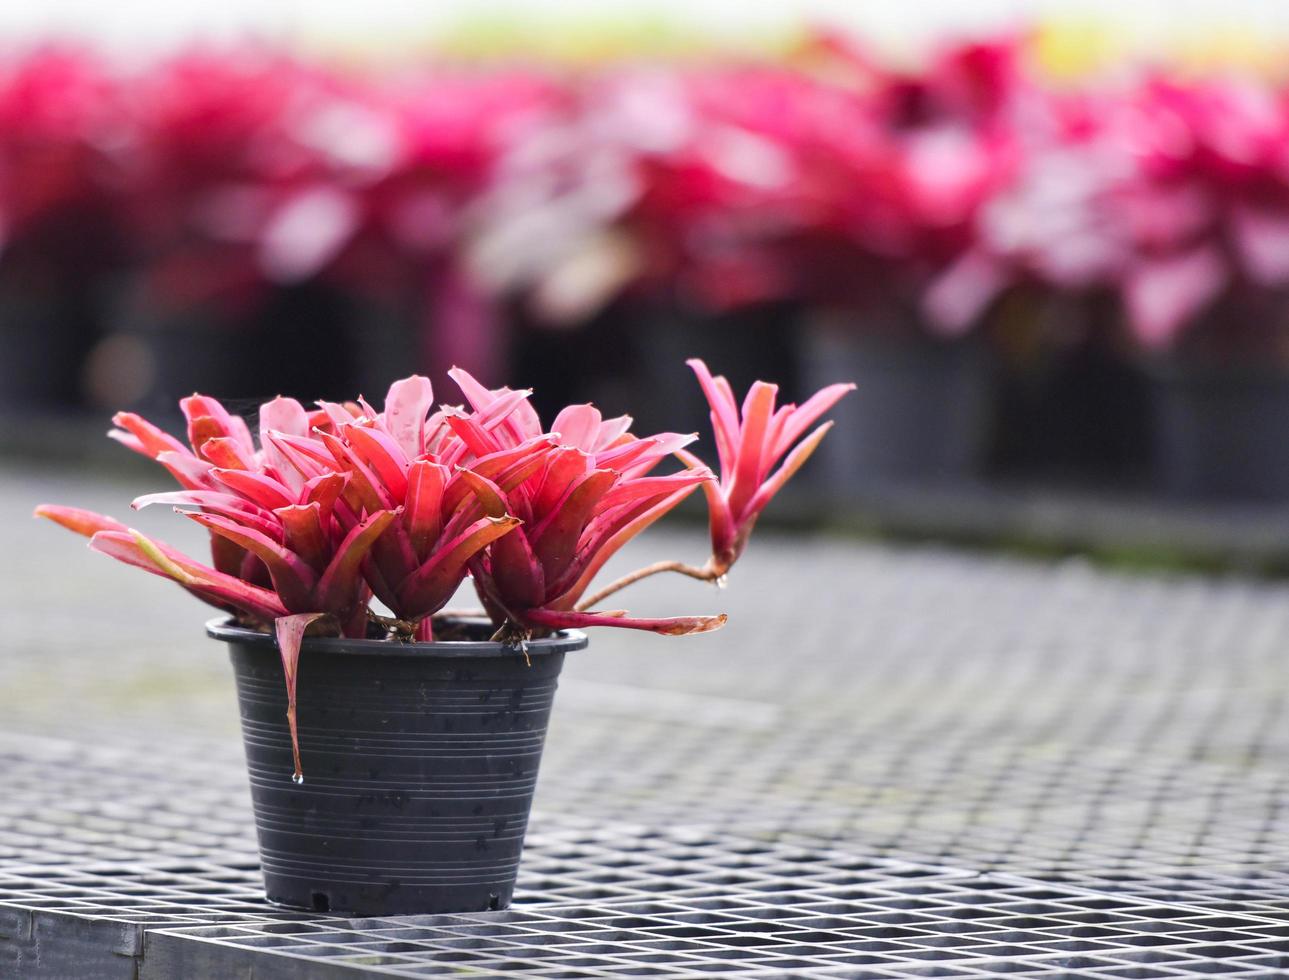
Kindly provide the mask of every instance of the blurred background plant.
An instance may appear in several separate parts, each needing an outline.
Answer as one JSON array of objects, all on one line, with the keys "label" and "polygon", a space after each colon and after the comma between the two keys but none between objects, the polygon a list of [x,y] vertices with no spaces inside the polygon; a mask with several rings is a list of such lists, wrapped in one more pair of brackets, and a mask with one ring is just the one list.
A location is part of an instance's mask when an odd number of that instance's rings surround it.
[{"label": "blurred background plant", "polygon": [[1289,14],[1276,4],[1038,4],[938,4],[885,14],[821,1],[750,13],[723,3],[649,3],[609,20],[570,0],[546,16],[523,4],[482,19],[460,4],[413,13],[379,2],[361,14],[330,3],[304,10],[143,13],[81,22],[74,3],[0,19],[0,408],[10,417],[90,415],[123,405],[159,413],[195,389],[235,400],[382,391],[393,378],[460,365],[497,384],[533,385],[550,406],[592,398],[609,413],[648,404],[644,428],[688,426],[702,408],[682,361],[701,355],[742,390],[757,376],[778,379],[789,397],[841,379],[859,382],[815,475],[816,492],[856,502],[861,491],[1021,483],[1226,501],[1289,501],[1289,234]]}]

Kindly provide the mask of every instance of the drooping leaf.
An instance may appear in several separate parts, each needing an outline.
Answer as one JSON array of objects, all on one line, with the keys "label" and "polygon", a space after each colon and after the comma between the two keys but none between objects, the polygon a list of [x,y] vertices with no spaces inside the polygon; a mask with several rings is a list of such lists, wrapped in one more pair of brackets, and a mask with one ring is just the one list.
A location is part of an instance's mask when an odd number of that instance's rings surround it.
[{"label": "drooping leaf", "polygon": [[312,624],[325,617],[326,613],[305,613],[279,617],[274,623],[274,629],[285,678],[288,703],[287,716],[292,746],[294,769],[292,779],[297,783],[303,783],[303,776],[298,733],[296,694],[300,652],[305,632]]}]

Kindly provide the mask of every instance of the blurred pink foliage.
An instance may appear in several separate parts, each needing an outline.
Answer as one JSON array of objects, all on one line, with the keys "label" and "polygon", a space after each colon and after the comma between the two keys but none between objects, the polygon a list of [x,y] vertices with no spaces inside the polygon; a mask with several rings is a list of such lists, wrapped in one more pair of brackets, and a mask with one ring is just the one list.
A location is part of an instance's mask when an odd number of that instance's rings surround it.
[{"label": "blurred pink foliage", "polygon": [[59,261],[101,240],[104,258],[132,269],[148,302],[164,309],[203,304],[245,310],[273,286],[322,277],[352,292],[418,304],[452,329],[445,358],[487,359],[496,307],[517,296],[550,322],[580,322],[620,295],[667,291],[714,311],[770,300],[865,308],[895,302],[921,307],[932,327],[948,335],[969,331],[1003,290],[1026,283],[1061,294],[1098,290],[1117,296],[1134,336],[1146,347],[1168,346],[1230,290],[1271,291],[1289,285],[1289,110],[1284,89],[1266,80],[1232,75],[1193,78],[1153,69],[1057,87],[1034,73],[1022,35],[945,45],[916,67],[895,68],[850,38],[821,32],[787,61],[660,65],[620,64],[584,69],[436,66],[397,72],[340,70],[268,50],[190,51],[130,72],[84,51],[48,48],[0,62],[0,243]]}]

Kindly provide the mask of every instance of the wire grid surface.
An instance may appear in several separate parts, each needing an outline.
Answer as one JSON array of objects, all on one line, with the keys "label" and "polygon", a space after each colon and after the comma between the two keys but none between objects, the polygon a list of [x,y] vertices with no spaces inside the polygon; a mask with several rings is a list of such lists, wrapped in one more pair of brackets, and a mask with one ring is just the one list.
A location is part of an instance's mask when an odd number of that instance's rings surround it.
[{"label": "wire grid surface", "polygon": [[[150,625],[120,614],[107,565],[71,573],[89,608],[103,607],[105,627],[80,646],[11,605],[4,611],[14,652],[0,659],[0,694],[10,735],[0,738],[7,791],[0,799],[0,948],[69,918],[121,924],[140,977],[250,974],[258,977],[442,976],[1082,976],[1289,975],[1289,836],[1286,819],[1289,586],[1235,578],[1132,576],[1090,567],[764,535],[755,542],[726,593],[661,579],[642,584],[629,600],[637,612],[728,610],[732,623],[722,634],[679,642],[601,630],[587,653],[570,658],[560,687],[515,907],[504,913],[393,920],[342,920],[271,909],[261,900],[227,664],[196,636],[183,668],[211,681],[210,688],[150,691],[159,659],[155,623],[195,632],[200,614],[162,588],[145,594],[159,605]],[[702,550],[691,536],[662,534],[635,556],[641,562]],[[64,558],[24,528],[16,545],[66,575]]]}]

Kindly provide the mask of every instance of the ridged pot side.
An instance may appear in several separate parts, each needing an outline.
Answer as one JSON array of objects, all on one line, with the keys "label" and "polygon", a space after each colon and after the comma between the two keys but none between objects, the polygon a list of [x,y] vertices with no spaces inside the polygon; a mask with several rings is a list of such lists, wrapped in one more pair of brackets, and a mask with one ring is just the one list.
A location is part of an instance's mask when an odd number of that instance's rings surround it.
[{"label": "ridged pot side", "polygon": [[287,906],[351,915],[383,915],[504,909],[511,900],[552,703],[565,652],[586,646],[586,638],[577,633],[529,643],[530,667],[521,654],[493,643],[393,644],[380,641],[306,640],[299,660],[297,705],[304,783],[294,784],[284,676],[277,650],[270,636],[225,626],[212,626],[211,634],[228,641],[234,669],[266,890],[269,900]]}]

